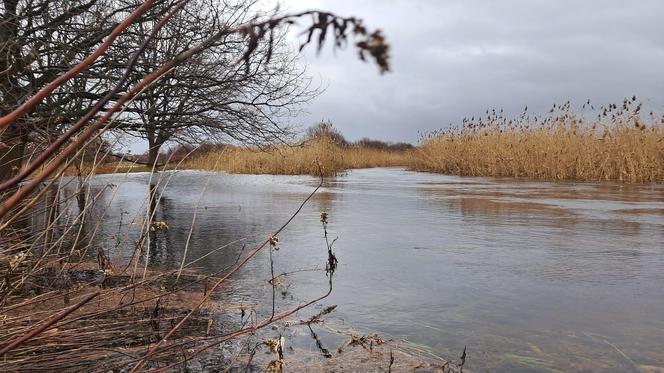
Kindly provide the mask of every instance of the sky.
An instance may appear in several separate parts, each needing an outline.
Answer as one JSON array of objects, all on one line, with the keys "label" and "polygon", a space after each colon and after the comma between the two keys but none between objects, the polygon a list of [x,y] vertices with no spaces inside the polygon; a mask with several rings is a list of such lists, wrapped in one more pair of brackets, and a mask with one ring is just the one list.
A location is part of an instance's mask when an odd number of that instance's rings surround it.
[{"label": "sky", "polygon": [[418,134],[460,123],[464,117],[477,116],[492,108],[503,108],[507,114],[518,115],[526,105],[532,114],[544,114],[554,104],[569,100],[579,108],[588,98],[595,104],[621,103],[623,98],[635,95],[644,103],[644,108],[660,113],[664,110],[664,0],[623,1],[603,0],[566,1],[560,0],[362,0],[287,0],[279,2],[284,11],[319,9],[364,19],[367,27],[383,29],[391,46],[391,72],[380,76],[377,66],[359,61],[353,48],[333,52],[330,44],[318,57],[312,47],[304,56],[309,74],[327,89],[294,122],[305,127],[324,119],[329,120],[351,141],[366,137],[392,141],[418,142]]}]

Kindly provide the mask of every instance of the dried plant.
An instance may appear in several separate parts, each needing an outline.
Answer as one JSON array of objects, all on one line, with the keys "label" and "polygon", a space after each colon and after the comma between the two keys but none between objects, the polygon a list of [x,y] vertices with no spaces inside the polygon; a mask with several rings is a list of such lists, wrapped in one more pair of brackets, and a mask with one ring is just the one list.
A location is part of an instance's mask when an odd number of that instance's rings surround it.
[{"label": "dried plant", "polygon": [[[636,96],[623,101],[622,105],[610,104],[595,110],[589,101],[585,102],[579,112],[574,111],[569,102],[553,106],[547,116],[539,116],[528,113],[527,109],[516,118],[509,118],[503,114],[503,110],[487,110],[484,117],[464,119],[460,126],[427,134],[422,140],[411,167],[416,170],[473,176],[504,176],[544,180],[575,180],[598,181],[611,180],[642,183],[664,181],[664,118],[641,114],[641,104],[636,102]],[[595,118],[587,121],[586,116],[595,114]]]},{"label": "dried plant", "polygon": [[324,137],[296,146],[282,145],[264,146],[260,148],[254,147],[238,147],[228,146],[221,150],[214,150],[197,154],[182,165],[186,168],[225,171],[233,173],[266,174],[278,174],[293,175],[302,174],[319,175],[319,163],[324,176],[333,176],[346,170],[359,168],[408,166],[412,163],[414,156],[414,150],[393,150],[359,146],[339,146],[334,139]]}]

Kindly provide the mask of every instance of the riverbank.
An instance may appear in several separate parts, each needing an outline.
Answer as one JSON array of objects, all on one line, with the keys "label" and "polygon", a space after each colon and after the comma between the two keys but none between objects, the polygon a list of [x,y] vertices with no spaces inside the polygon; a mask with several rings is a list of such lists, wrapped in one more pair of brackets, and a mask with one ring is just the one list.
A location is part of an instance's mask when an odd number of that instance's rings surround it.
[{"label": "riverbank", "polygon": [[[208,146],[181,152],[187,154],[176,162],[169,156],[162,157],[167,166],[156,169],[194,169],[246,174],[298,175],[302,174],[332,176],[350,169],[385,167],[403,167],[409,170],[463,176],[506,177],[544,181],[616,181],[630,183],[664,183],[664,118],[657,118],[653,115],[641,116],[640,105],[631,100],[624,100],[622,107],[611,105],[600,108],[600,114],[595,120],[587,121],[583,115],[572,111],[568,103],[551,109],[547,117],[532,116],[525,112],[516,118],[509,119],[493,110],[483,118],[465,119],[460,127],[432,132],[422,138],[417,146],[400,147],[379,141],[364,139],[352,144],[328,124],[300,145],[269,145],[261,147]],[[152,168],[125,161],[83,167],[83,172],[104,173],[146,172]]]},{"label": "riverbank", "polygon": [[413,150],[391,150],[354,146],[339,146],[330,138],[322,137],[305,143],[299,146],[292,146],[282,145],[263,148],[226,147],[221,150],[207,152],[201,155],[195,155],[189,160],[182,163],[181,168],[220,171],[243,174],[265,174],[296,175],[303,174],[331,176],[350,169],[407,166],[412,162]]},{"label": "riverbank", "polygon": [[491,116],[485,121],[467,121],[459,131],[452,130],[436,133],[422,141],[410,166],[412,170],[468,176],[488,176],[521,178],[545,181],[569,180],[576,181],[615,181],[635,183],[664,182],[664,119],[660,123],[654,118],[645,121],[633,113],[611,114],[611,110],[605,110],[606,115],[613,115],[612,120],[586,123],[578,116],[569,112],[539,120],[524,119],[510,122],[499,116]]},{"label": "riverbank", "polygon": [[417,147],[404,151],[365,148],[356,146],[340,146],[330,139],[322,138],[300,147],[275,146],[261,151],[244,148],[228,148],[222,151],[213,151],[184,164],[186,168],[227,171],[233,173],[262,174],[305,174],[318,175],[321,169],[326,177],[348,169],[382,167],[404,167],[410,170],[464,176],[507,177],[545,181],[613,181],[636,183],[664,182],[664,118],[640,115],[640,105],[631,100],[625,100],[620,108],[616,105],[602,107],[598,118],[587,122],[582,115],[572,111],[568,103],[551,110],[548,116],[540,118],[524,113],[511,120],[493,110],[484,118],[465,120],[460,127],[430,133],[422,139]]},{"label": "riverbank", "polygon": [[[48,256],[40,263],[21,253],[11,256],[0,257],[0,269],[8,285],[0,309],[3,327],[0,333],[0,347],[8,349],[0,363],[0,371],[77,371],[97,368],[114,369],[127,366],[138,361],[133,357],[142,355],[148,347],[156,343],[186,314],[193,312],[189,322],[172,335],[168,342],[171,347],[190,348],[204,341],[203,337],[222,332],[215,320],[223,313],[238,308],[228,302],[205,299],[204,276],[187,270],[179,276],[177,271],[147,271],[137,275],[119,266],[113,266],[101,251],[98,262],[50,260]],[[157,365],[180,360],[179,354],[167,350],[154,356]]]},{"label": "riverbank", "polygon": [[[221,296],[207,299],[210,283],[218,279],[190,271],[149,271],[138,277],[122,271],[103,259],[98,262],[61,263],[57,261],[44,263],[20,292],[10,290],[4,306],[0,307],[3,328],[0,334],[0,348],[16,345],[4,354],[0,366],[1,371],[66,371],[127,369],[139,362],[137,358],[161,341],[165,334],[175,330],[185,315],[191,315],[187,322],[165,341],[161,351],[153,356],[145,367],[158,369],[176,364],[202,371],[214,370],[223,367],[257,371],[281,372],[281,366],[286,365],[292,369],[334,370],[341,372],[363,370],[368,371],[409,370],[418,367],[436,369],[446,366],[451,373],[456,366],[421,347],[404,341],[385,340],[377,335],[361,335],[346,326],[327,327],[322,312],[308,320],[276,322],[269,332],[257,329],[249,332],[259,334],[243,342],[230,339],[234,329],[245,324],[244,315],[256,312],[258,305],[233,303]],[[322,347],[318,351],[289,346],[294,338],[302,335],[301,330],[311,330],[313,341],[320,341],[313,330],[335,335],[342,343],[330,352]],[[29,264],[28,257],[0,255],[0,268],[12,270],[4,276],[11,281]],[[180,353],[185,350],[190,354],[199,350],[205,352],[194,358]],[[221,346],[213,353],[204,350],[217,343]],[[279,339],[278,335],[288,335],[289,340]],[[53,284],[59,284],[58,289],[48,290]]]}]

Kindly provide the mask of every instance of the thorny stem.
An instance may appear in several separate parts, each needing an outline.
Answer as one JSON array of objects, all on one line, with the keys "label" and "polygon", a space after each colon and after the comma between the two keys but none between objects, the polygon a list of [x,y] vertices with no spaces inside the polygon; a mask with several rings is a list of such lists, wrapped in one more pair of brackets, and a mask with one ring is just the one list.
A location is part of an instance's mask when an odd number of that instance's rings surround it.
[{"label": "thorny stem", "polygon": [[276,281],[274,281],[274,270],[273,251],[273,247],[271,246],[270,245],[269,252],[270,268],[272,281],[270,281],[272,288],[272,311],[270,319],[271,320],[273,319],[275,314],[276,292]]},{"label": "thorny stem", "polygon": [[[286,222],[269,237],[259,245],[252,250],[248,255],[227,274],[217,281],[212,287],[208,293],[196,306],[191,309],[189,313],[164,336],[161,340],[148,350],[148,351],[131,370],[132,373],[137,371],[142,366],[146,359],[153,355],[177,330],[181,328],[204,303],[208,301],[214,292],[259,252],[272,242],[273,237],[275,237],[289,225],[300,212],[306,204],[322,186],[323,180],[322,175],[320,181],[317,186],[300,205],[297,209]],[[261,326],[269,325],[276,318],[272,318]],[[250,330],[259,329],[255,328],[243,329],[244,331],[238,335],[244,334]],[[330,290],[328,294],[331,292],[331,275],[330,278]],[[231,338],[237,336],[233,334]],[[276,320],[280,319],[277,316]]]},{"label": "thorny stem", "polygon": [[[254,326],[240,329],[222,336],[216,341],[195,351],[188,357],[180,361],[163,368],[158,369],[154,372],[164,372],[181,364],[185,363],[201,353],[223,342],[247,333],[253,333],[275,322],[283,319],[327,297],[331,294],[333,287],[333,274],[336,267],[336,257],[330,257],[331,249],[336,239],[330,243],[327,239],[327,234],[324,223],[324,228],[328,253],[328,263],[333,262],[334,264],[328,272],[328,289],[325,294],[308,302],[277,315],[273,312],[270,318]],[[218,281],[212,288],[206,297],[207,298],[230,276],[268,244],[271,250],[277,236],[299,213],[304,206],[323,185],[324,180],[322,170],[319,183],[301,204],[294,214],[293,213],[286,223],[254,250],[230,273]],[[190,317],[207,299],[204,299],[186,316],[143,357],[132,370],[132,372],[136,371],[148,357],[155,353],[162,343]],[[326,220],[327,214],[321,214],[321,220]],[[275,285],[273,280],[273,290]]]}]

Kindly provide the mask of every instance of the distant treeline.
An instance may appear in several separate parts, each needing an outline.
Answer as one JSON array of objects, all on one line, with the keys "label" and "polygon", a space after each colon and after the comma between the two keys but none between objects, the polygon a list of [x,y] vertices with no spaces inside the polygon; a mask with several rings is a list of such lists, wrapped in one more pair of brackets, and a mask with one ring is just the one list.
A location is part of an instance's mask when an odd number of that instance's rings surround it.
[{"label": "distant treeline", "polygon": [[[404,142],[388,142],[376,139],[364,138],[357,141],[348,141],[338,129],[333,126],[331,122],[327,121],[322,121],[306,130],[303,138],[299,141],[294,141],[293,146],[303,145],[310,142],[325,138],[341,148],[359,148],[379,150],[399,152],[403,152],[415,149],[415,145]],[[193,158],[210,153],[218,153],[229,148],[235,148],[234,145],[223,143],[203,143],[201,144],[179,144],[169,147],[161,151],[157,157],[157,164],[162,165],[168,163],[179,162],[187,158]],[[136,162],[140,164],[150,164],[150,154],[146,152],[138,155],[124,155],[126,160]],[[271,147],[268,143],[261,146],[256,146],[257,149],[266,149]]]},{"label": "distant treeline", "polygon": [[338,145],[344,147],[357,147],[371,149],[398,151],[412,150],[416,147],[410,143],[402,142],[393,143],[375,139],[371,139],[366,137],[354,142],[348,141],[338,129],[334,127],[330,121],[323,121],[307,129],[305,133],[305,141],[323,137],[329,138]]}]

